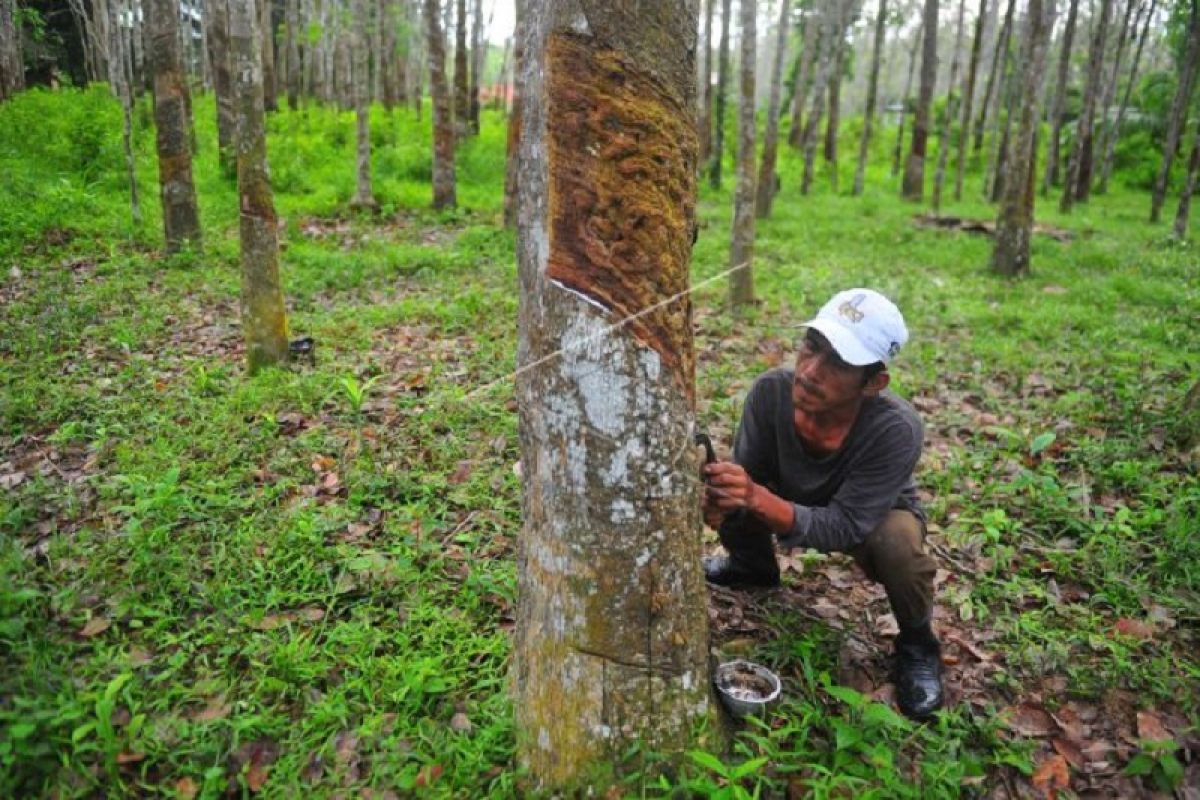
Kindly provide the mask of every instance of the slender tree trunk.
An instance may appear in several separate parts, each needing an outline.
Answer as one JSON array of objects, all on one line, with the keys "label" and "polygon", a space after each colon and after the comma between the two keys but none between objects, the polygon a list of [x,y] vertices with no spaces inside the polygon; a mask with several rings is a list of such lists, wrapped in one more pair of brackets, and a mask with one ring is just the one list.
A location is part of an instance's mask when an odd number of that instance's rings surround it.
[{"label": "slender tree trunk", "polygon": [[1191,0],[1188,43],[1183,62],[1178,72],[1180,79],[1170,112],[1166,137],[1164,141],[1160,166],[1153,189],[1150,221],[1155,223],[1159,221],[1167,190],[1170,172],[1179,142],[1187,123],[1188,112],[1197,72],[1200,67],[1200,0]]},{"label": "slender tree trunk", "polygon": [[925,0],[924,19],[924,38],[918,103],[914,117],[912,143],[905,169],[901,195],[907,200],[918,202],[923,201],[925,164],[932,100],[935,88],[937,65],[937,54],[936,50],[938,19],[938,0]]},{"label": "slender tree trunk", "polygon": [[711,153],[712,137],[712,87],[711,83],[712,61],[712,28],[714,16],[713,9],[718,0],[703,0],[705,8],[703,45],[700,54],[700,71],[698,127],[699,131],[699,164],[707,163]]},{"label": "slender tree trunk", "polygon": [[1070,212],[1074,201],[1085,202],[1090,194],[1093,161],[1095,117],[1103,80],[1103,61],[1113,0],[1101,0],[1099,18],[1089,55],[1088,70],[1082,110],[1076,125],[1075,143],[1068,166],[1068,171],[1060,206],[1061,212]]},{"label": "slender tree trunk", "polygon": [[1173,233],[1175,240],[1184,241],[1187,237],[1190,206],[1190,202],[1195,190],[1197,181],[1197,174],[1200,170],[1200,124],[1196,124],[1194,138],[1188,163],[1187,177],[1181,194],[1174,223]]},{"label": "slender tree trunk", "polygon": [[356,117],[356,193],[351,203],[354,208],[377,209],[377,203],[373,193],[371,175],[371,153],[369,113],[370,107],[369,50],[367,44],[366,24],[368,15],[367,0],[353,0],[354,17],[352,23],[353,42],[354,98]]},{"label": "slender tree trunk", "polygon": [[908,114],[908,107],[910,100],[913,79],[917,62],[917,49],[919,44],[923,42],[924,25],[922,20],[914,34],[913,45],[909,55],[909,65],[902,100],[902,105],[898,127],[891,172],[893,177],[899,173],[903,148],[904,135]]},{"label": "slender tree trunk", "polygon": [[694,359],[687,282],[695,214],[695,0],[588,5],[586,32],[578,29],[579,5],[571,0],[538,0],[529,6],[522,173],[518,258],[521,289],[518,394],[524,475],[524,519],[518,557],[518,606],[513,675],[517,762],[529,772],[534,793],[564,794],[594,783],[596,776],[646,768],[625,755],[635,746],[682,762],[687,751],[712,747],[718,722],[710,684],[705,589],[700,568],[698,460],[690,446],[694,423]]},{"label": "slender tree trunk", "polygon": [[840,103],[841,81],[844,68],[844,56],[845,48],[843,44],[839,42],[829,85],[828,96],[828,115],[826,123],[823,151],[824,158],[830,168],[831,188],[834,193],[838,193],[838,158],[837,141],[840,125]]},{"label": "slender tree trunk", "polygon": [[1106,194],[1115,155],[1115,149],[1120,137],[1120,133],[1127,108],[1136,83],[1141,57],[1157,4],[1157,0],[1151,0],[1147,9],[1141,32],[1130,69],[1127,85],[1119,107],[1117,116],[1106,142],[1100,178],[1095,191],[1099,194]]},{"label": "slender tree trunk", "polygon": [[[1114,102],[1121,74],[1122,64],[1131,26],[1137,28],[1133,15],[1139,0],[1125,0],[1125,13],[1118,34],[1114,59],[1109,78],[1105,80],[1099,107],[1100,118],[1099,143],[1095,151],[1099,153],[1101,160],[1106,151],[1108,140],[1111,136],[1114,127],[1109,118],[1109,110]],[[1091,187],[1093,170],[1089,169],[1089,188]]]},{"label": "slender tree trunk", "polygon": [[939,151],[935,177],[932,207],[935,213],[940,211],[941,201],[950,144],[951,125],[954,114],[954,91],[957,81],[963,36],[964,24],[965,0],[959,0],[956,34],[951,66],[948,91],[942,126],[939,133]]},{"label": "slender tree trunk", "polygon": [[378,102],[382,103],[384,99],[384,77],[387,61],[384,51],[384,0],[368,0],[367,7],[364,13],[369,15],[369,21],[367,25],[367,33],[370,43],[370,79],[368,105]]},{"label": "slender tree trunk", "polygon": [[1055,94],[1051,110],[1051,131],[1047,149],[1047,163],[1044,176],[1043,195],[1048,196],[1051,187],[1060,183],[1060,161],[1061,133],[1064,122],[1065,101],[1070,69],[1070,60],[1077,18],[1078,0],[1070,0],[1059,56]]},{"label": "slender tree trunk", "polygon": [[428,34],[427,49],[430,79],[430,92],[433,103],[433,205],[435,209],[456,207],[455,146],[455,135],[449,88],[445,76],[445,45],[440,24],[439,0],[423,0]]},{"label": "slender tree trunk", "polygon": [[455,48],[454,61],[454,128],[456,137],[460,140],[469,135],[469,62],[467,48],[467,25],[466,0],[456,0]]},{"label": "slender tree trunk", "polygon": [[147,87],[146,72],[144,67],[143,38],[142,30],[140,0],[122,0],[122,5],[127,11],[128,25],[120,27],[124,40],[124,50],[129,56],[129,67],[130,71],[129,80],[133,96],[141,99]]},{"label": "slender tree trunk", "polygon": [[17,19],[17,0],[0,0],[0,102],[24,89],[25,85],[22,40],[22,34]]},{"label": "slender tree trunk", "polygon": [[480,81],[484,66],[485,47],[483,39],[483,17],[482,0],[474,0],[472,19],[472,37],[470,67],[469,116],[469,130],[474,135],[478,135],[480,128]]},{"label": "slender tree trunk", "polygon": [[878,79],[881,62],[881,54],[886,35],[887,21],[887,0],[879,0],[879,7],[876,20],[875,34],[864,115],[864,125],[861,137],[853,190],[855,196],[861,195],[864,187],[865,171],[874,119],[876,114]]},{"label": "slender tree trunk", "polygon": [[804,154],[804,167],[800,193],[807,195],[810,190],[815,171],[815,156],[818,134],[833,74],[838,67],[846,29],[857,14],[858,0],[833,0],[822,17],[822,25],[816,74],[814,79],[812,108],[805,126],[802,143]]},{"label": "slender tree trunk", "polygon": [[190,146],[190,119],[187,84],[183,71],[179,48],[179,8],[177,0],[149,0],[146,8],[151,70],[153,75],[154,109],[161,203],[167,252],[176,252],[188,242],[197,247],[201,244],[201,231],[192,172],[192,156]]},{"label": "slender tree trunk", "polygon": [[131,219],[135,226],[140,226],[142,219],[133,140],[133,117],[132,60],[121,26],[121,19],[124,14],[124,0],[114,0],[104,5],[108,17],[103,28],[109,37],[104,45],[111,89],[121,103],[123,115],[123,146],[130,189]]},{"label": "slender tree trunk", "polygon": [[729,268],[736,270],[730,276],[730,305],[735,311],[752,305],[754,301],[753,264],[755,221],[755,142],[756,130],[755,111],[756,89],[756,0],[739,0],[741,33],[740,42],[740,85],[738,115],[737,169]]},{"label": "slender tree trunk", "polygon": [[1010,276],[1028,273],[1030,265],[1030,242],[1034,217],[1036,154],[1035,139],[1039,116],[1039,100],[1047,49],[1055,11],[1054,0],[1029,0],[1027,34],[1021,48],[1016,78],[1020,99],[1020,120],[1016,134],[1011,141],[1011,152],[1006,161],[1009,172],[1005,185],[1005,191],[998,217],[991,265],[994,272]]},{"label": "slender tree trunk", "polygon": [[229,33],[236,93],[236,130],[237,178],[239,198],[242,282],[241,311],[248,369],[252,374],[262,368],[284,362],[288,355],[288,326],[278,266],[277,222],[269,176],[264,119],[265,115],[262,75],[261,34],[254,0],[229,0]]},{"label": "slender tree trunk", "polygon": [[760,218],[766,218],[770,216],[777,181],[775,167],[777,162],[781,98],[782,70],[785,61],[790,20],[790,0],[781,0],[775,52],[772,68],[766,127],[764,134],[762,159],[756,189],[755,214]]},{"label": "slender tree trunk", "polygon": [[223,171],[227,176],[234,173],[236,162],[233,149],[234,127],[234,91],[231,64],[229,22],[229,0],[206,0],[206,9],[209,13],[205,21],[209,30],[208,42],[210,50],[209,57],[212,65],[216,98],[219,159]]},{"label": "slender tree trunk", "polygon": [[729,38],[732,11],[731,0],[722,0],[722,23],[719,43],[717,92],[715,100],[715,121],[709,165],[709,182],[713,189],[719,189],[721,185],[724,144],[724,128],[727,97],[728,75],[730,69]]},{"label": "slender tree trunk", "polygon": [[270,112],[277,111],[277,98],[275,69],[274,34],[274,23],[272,11],[272,0],[258,0],[258,9],[261,16],[260,29],[262,37],[262,47],[263,83],[265,110]]},{"label": "slender tree trunk", "polygon": [[795,149],[801,148],[803,137],[803,109],[808,100],[811,84],[810,78],[818,44],[823,14],[829,13],[828,9],[822,10],[822,3],[817,0],[805,20],[802,48],[793,91],[793,106],[788,144]]},{"label": "slender tree trunk", "polygon": [[1009,0],[1001,28],[993,54],[991,67],[985,87],[985,91],[976,123],[973,150],[977,154],[981,151],[985,132],[985,127],[994,97],[1001,93],[996,90],[998,76],[1001,81],[1006,63],[1016,4],[1016,0]]},{"label": "slender tree trunk", "polygon": [[355,49],[353,45],[353,15],[339,5],[335,11],[337,22],[336,29],[337,47],[338,103],[343,110],[354,110],[356,93],[354,71]]},{"label": "slender tree trunk", "polygon": [[[985,165],[985,194],[992,203],[999,203],[1003,196],[1006,177],[1006,162],[1010,151],[1009,144],[1012,125],[1018,113],[1020,103],[1022,99],[1019,94],[1021,90],[1020,78],[1017,72],[1020,66],[1013,64],[1004,64],[1004,76],[1000,85],[1000,97],[1004,102],[1003,125],[998,139],[996,135],[996,128],[1000,127],[1000,113],[994,114],[990,139],[989,157]],[[1008,60],[1006,52],[1004,60]]]},{"label": "slender tree trunk", "polygon": [[987,0],[980,0],[980,9],[975,28],[972,47],[972,51],[963,94],[960,121],[960,128],[957,144],[954,199],[961,202],[966,164],[966,146],[971,133],[973,102],[976,86],[977,70],[982,50],[982,44],[988,6]]},{"label": "slender tree trunk", "polygon": [[286,36],[285,47],[287,54],[286,90],[288,107],[294,111],[298,109],[301,90],[300,33],[300,23],[299,0],[286,0]]},{"label": "slender tree trunk", "polygon": [[517,222],[518,202],[520,140],[523,114],[521,90],[528,83],[528,79],[524,76],[526,52],[524,32],[525,8],[529,0],[515,0],[515,18],[513,66],[514,81],[512,85],[512,108],[508,119],[504,208],[504,218],[506,227],[515,227]]}]

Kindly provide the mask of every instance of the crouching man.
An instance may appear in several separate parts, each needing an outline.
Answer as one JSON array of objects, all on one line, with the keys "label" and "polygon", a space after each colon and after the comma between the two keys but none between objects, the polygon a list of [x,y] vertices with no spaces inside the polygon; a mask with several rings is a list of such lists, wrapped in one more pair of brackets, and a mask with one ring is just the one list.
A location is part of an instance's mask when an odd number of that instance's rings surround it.
[{"label": "crouching man", "polygon": [[707,581],[724,586],[777,586],[781,580],[774,545],[850,553],[870,578],[883,585],[901,630],[896,645],[897,701],[904,714],[917,719],[928,717],[942,705],[940,646],[931,626],[935,562],[924,552],[925,516],[919,504],[912,475],[922,447],[923,426],[912,406],[889,391],[887,365],[907,339],[907,329],[897,306],[876,291],[853,288],[835,295],[806,326],[793,369],[774,369],[758,377],[747,397],[734,446],[734,461],[706,465],[705,521],[717,530],[728,556],[709,557],[704,565]]}]

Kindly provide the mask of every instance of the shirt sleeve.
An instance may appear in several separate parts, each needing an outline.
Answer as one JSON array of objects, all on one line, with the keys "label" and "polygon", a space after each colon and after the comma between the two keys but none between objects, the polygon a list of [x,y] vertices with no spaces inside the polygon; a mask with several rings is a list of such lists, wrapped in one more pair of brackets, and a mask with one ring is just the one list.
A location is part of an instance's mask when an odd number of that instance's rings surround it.
[{"label": "shirt sleeve", "polygon": [[922,435],[906,423],[889,426],[847,471],[847,477],[826,506],[820,507],[795,504],[792,529],[785,535],[778,538],[781,548],[805,547],[824,552],[848,550],[862,543],[895,506],[900,494],[910,481],[921,451]]}]

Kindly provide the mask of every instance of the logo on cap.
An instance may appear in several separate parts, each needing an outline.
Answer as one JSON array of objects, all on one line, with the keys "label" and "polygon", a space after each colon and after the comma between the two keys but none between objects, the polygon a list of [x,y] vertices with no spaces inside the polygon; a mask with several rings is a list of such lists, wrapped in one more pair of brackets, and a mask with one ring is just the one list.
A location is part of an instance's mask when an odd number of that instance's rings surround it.
[{"label": "logo on cap", "polygon": [[866,294],[860,293],[851,299],[844,302],[839,306],[838,310],[841,315],[848,318],[852,323],[858,323],[862,321],[865,315],[859,308],[866,298]]}]

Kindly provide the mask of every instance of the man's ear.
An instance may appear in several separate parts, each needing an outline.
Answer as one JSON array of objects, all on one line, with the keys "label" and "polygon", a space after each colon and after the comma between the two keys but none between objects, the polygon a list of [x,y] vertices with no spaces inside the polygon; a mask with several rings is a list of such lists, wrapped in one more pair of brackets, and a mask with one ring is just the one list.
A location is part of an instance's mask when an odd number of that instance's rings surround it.
[{"label": "man's ear", "polygon": [[890,383],[890,374],[886,369],[877,373],[869,379],[864,388],[864,396],[876,396],[886,389]]}]

